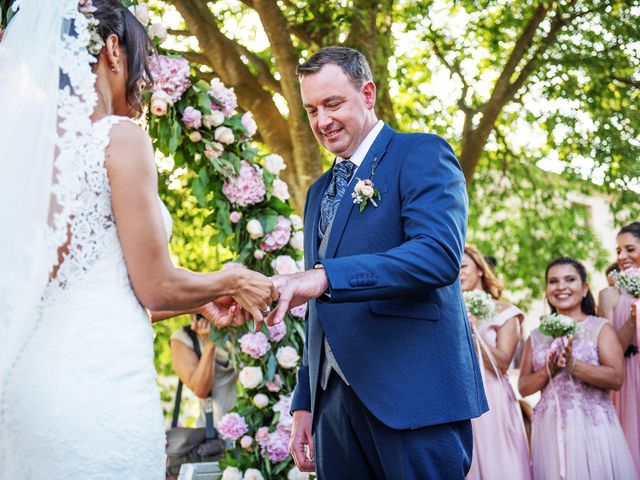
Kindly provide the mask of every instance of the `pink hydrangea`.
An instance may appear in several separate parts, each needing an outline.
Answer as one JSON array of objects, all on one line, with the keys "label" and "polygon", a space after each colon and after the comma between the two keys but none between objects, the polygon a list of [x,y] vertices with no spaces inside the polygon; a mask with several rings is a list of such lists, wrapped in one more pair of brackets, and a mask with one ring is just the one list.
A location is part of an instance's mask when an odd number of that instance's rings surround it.
[{"label": "pink hydrangea", "polygon": [[191,85],[189,78],[190,76],[190,69],[188,61],[183,58],[172,58],[161,55],[155,55],[150,58],[149,63],[151,72],[154,82],[152,89],[154,91],[163,91],[169,96],[169,100],[171,104],[175,103]]},{"label": "pink hydrangea", "polygon": [[262,447],[266,446],[269,436],[269,432],[268,427],[264,426],[257,429],[255,436],[256,443]]},{"label": "pink hydrangea", "polygon": [[269,434],[268,440],[266,446],[266,452],[270,461],[273,463],[278,463],[287,459],[289,455],[288,444],[289,446],[290,435],[281,430],[276,430]]},{"label": "pink hydrangea", "polygon": [[277,342],[283,339],[287,332],[287,328],[285,322],[281,320],[281,322],[272,326],[268,326],[269,339],[273,342]]},{"label": "pink hydrangea", "polygon": [[202,124],[202,113],[198,110],[190,106],[185,108],[182,117],[182,122],[188,127],[192,129],[200,128]]},{"label": "pink hydrangea", "polygon": [[230,176],[223,186],[222,191],[232,204],[244,207],[261,202],[264,199],[266,191],[260,167],[250,164],[243,159],[238,176]]},{"label": "pink hydrangea", "polygon": [[274,230],[266,235],[264,241],[260,244],[260,248],[268,252],[271,252],[279,250],[285,247],[289,242],[291,235],[291,223],[289,219],[279,214],[277,224]]},{"label": "pink hydrangea", "polygon": [[307,310],[307,303],[298,306],[291,309],[290,312],[294,317],[302,318],[305,317]]},{"label": "pink hydrangea", "polygon": [[221,418],[217,426],[217,429],[221,437],[224,439],[236,440],[248,432],[248,426],[244,418],[237,413],[228,413]]},{"label": "pink hydrangea", "polygon": [[265,334],[259,331],[260,332],[253,333],[249,332],[243,335],[239,340],[242,351],[253,358],[258,359],[264,356],[271,348],[268,340]]},{"label": "pink hydrangea", "polygon": [[209,94],[218,105],[227,118],[230,118],[237,107],[237,98],[233,88],[228,88],[221,82],[219,78],[213,78],[210,83],[210,87]]}]

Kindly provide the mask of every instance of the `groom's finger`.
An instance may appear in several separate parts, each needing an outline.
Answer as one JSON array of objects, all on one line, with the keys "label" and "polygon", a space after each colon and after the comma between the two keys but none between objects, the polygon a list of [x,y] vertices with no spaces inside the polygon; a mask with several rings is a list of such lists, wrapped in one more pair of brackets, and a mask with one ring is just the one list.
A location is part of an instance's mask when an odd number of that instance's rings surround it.
[{"label": "groom's finger", "polygon": [[290,300],[282,296],[281,295],[279,302],[274,310],[267,316],[266,322],[268,326],[272,326],[281,322],[282,322],[289,308]]}]

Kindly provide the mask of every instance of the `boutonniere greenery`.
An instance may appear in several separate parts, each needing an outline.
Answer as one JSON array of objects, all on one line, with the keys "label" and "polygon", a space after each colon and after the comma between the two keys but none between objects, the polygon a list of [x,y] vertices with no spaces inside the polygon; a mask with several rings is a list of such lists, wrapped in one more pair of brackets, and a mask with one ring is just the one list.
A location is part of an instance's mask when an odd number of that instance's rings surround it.
[{"label": "boutonniere greenery", "polygon": [[357,178],[358,182],[356,184],[352,193],[353,203],[360,205],[359,211],[362,212],[369,202],[375,207],[378,207],[375,199],[381,200],[381,194],[370,179],[366,179],[362,180]]}]

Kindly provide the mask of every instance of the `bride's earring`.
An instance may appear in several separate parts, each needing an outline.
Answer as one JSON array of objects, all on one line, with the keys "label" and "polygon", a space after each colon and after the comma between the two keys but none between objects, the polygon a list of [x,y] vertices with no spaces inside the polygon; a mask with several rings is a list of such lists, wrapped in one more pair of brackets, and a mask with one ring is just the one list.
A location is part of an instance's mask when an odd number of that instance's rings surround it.
[{"label": "bride's earring", "polygon": [[111,67],[112,72],[116,74],[118,74],[120,70],[117,64],[113,64]]}]

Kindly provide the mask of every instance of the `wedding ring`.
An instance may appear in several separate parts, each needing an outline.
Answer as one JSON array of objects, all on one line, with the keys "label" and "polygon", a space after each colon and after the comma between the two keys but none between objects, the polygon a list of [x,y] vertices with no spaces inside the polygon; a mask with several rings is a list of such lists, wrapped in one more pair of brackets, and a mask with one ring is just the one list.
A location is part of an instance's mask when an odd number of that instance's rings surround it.
[{"label": "wedding ring", "polygon": [[266,314],[270,313],[271,309],[271,307],[270,306],[266,306],[263,310],[262,313],[266,315]]}]

